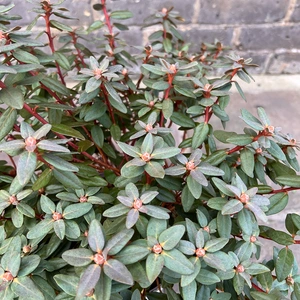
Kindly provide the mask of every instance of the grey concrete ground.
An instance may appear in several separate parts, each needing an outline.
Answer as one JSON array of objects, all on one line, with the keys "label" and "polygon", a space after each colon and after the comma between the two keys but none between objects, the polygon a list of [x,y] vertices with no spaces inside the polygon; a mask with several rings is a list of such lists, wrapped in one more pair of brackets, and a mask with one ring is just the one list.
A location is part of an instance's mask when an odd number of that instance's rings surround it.
[{"label": "grey concrete ground", "polygon": [[[256,82],[249,84],[241,83],[247,99],[247,103],[242,99],[236,91],[232,95],[231,101],[227,110],[231,120],[235,122],[229,122],[226,130],[242,133],[243,128],[248,126],[239,118],[241,108],[245,108],[253,114],[257,116],[256,112],[256,108],[260,106],[265,109],[273,125],[277,127],[282,127],[282,132],[292,134],[298,140],[300,140],[300,75],[283,75],[279,76],[255,76]],[[266,225],[282,231],[286,231],[285,226],[285,218],[288,213],[296,213],[300,214],[300,191],[295,191],[290,194],[290,198],[287,207],[279,214],[268,217],[269,221]],[[280,248],[285,247],[266,240],[261,240],[264,244],[262,251],[262,257],[268,259],[272,258],[272,248],[274,245]],[[294,245],[290,247],[296,256],[299,265],[300,263],[300,245]]]}]

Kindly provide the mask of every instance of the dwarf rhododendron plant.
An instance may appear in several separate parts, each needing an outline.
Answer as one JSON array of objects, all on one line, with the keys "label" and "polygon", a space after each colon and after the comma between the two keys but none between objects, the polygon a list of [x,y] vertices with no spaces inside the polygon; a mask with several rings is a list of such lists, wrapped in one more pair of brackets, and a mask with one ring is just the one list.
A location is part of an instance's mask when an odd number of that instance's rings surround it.
[{"label": "dwarf rhododendron plant", "polygon": [[[93,6],[99,19],[87,27],[76,28],[68,25],[69,14],[62,1],[32,1],[36,18],[26,27],[19,26],[21,17],[10,14],[14,5],[0,6],[0,148],[2,160],[0,164],[0,299],[60,300],[65,299],[131,300],[180,299],[188,300],[265,299],[300,299],[300,278],[296,259],[289,245],[300,245],[300,214],[286,214],[284,232],[267,226],[268,216],[280,213],[288,203],[289,192],[300,188],[299,165],[297,159],[298,141],[273,124],[264,109],[259,107],[255,116],[242,108],[240,115],[245,124],[244,131],[231,132],[214,128],[211,121],[218,121],[224,127],[230,120],[226,111],[232,87],[245,97],[237,79],[251,83],[251,69],[256,66],[250,58],[242,58],[218,41],[213,44],[186,41],[176,26],[182,19],[173,8],[160,8],[144,22],[153,29],[147,45],[136,47],[133,55],[121,33],[129,28],[121,21],[132,17],[132,13],[124,10],[110,11],[103,0]],[[272,252],[262,259],[261,250],[271,240],[276,243]],[[190,43],[196,43],[199,52],[190,51]]]}]

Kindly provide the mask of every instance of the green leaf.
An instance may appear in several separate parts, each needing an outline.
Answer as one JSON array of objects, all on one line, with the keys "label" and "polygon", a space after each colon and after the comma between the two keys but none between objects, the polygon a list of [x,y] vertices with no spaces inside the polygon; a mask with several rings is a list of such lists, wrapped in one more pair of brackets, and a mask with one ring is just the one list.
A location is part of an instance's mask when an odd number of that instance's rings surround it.
[{"label": "green leaf", "polygon": [[54,55],[55,60],[56,60],[59,65],[60,66],[64,69],[68,71],[71,69],[71,66],[69,61],[65,55],[59,52],[55,52]]},{"label": "green leaf", "polygon": [[68,238],[73,239],[77,239],[80,235],[80,229],[76,222],[71,220],[65,220],[65,234]]},{"label": "green leaf", "polygon": [[238,273],[234,276],[233,281],[233,285],[235,290],[238,295],[240,295],[241,294],[243,290],[245,285],[245,281],[243,277]]},{"label": "green leaf", "polygon": [[85,138],[80,132],[76,130],[69,126],[62,124],[53,124],[52,127],[52,131],[68,136],[74,137],[80,139],[80,140],[84,140]]},{"label": "green leaf", "polygon": [[18,277],[14,279],[11,288],[14,293],[20,297],[24,299],[40,300],[44,300],[45,299],[42,293],[36,286],[30,278],[26,276],[22,277]]},{"label": "green leaf", "polygon": [[279,281],[280,282],[286,279],[291,272],[293,267],[294,261],[294,257],[293,253],[290,249],[286,248],[284,248],[279,251],[279,252],[275,262],[275,270],[278,282]]},{"label": "green leaf", "polygon": [[209,252],[215,252],[222,249],[228,243],[229,239],[225,238],[215,238],[206,242],[204,249]]},{"label": "green leaf", "polygon": [[124,248],[124,247],[132,237],[134,233],[134,230],[132,229],[124,229],[116,234],[110,239],[108,241],[104,249],[108,254],[109,255],[114,255],[116,254]]},{"label": "green leaf", "polygon": [[145,171],[151,176],[155,178],[164,178],[165,174],[165,172],[162,166],[158,163],[154,161],[149,161],[145,166]]},{"label": "green leaf", "polygon": [[93,253],[91,250],[83,248],[79,248],[81,249],[74,249],[65,251],[62,255],[62,258],[69,264],[73,266],[79,266],[77,267],[85,266],[91,263],[93,259]]},{"label": "green leaf", "polygon": [[152,236],[158,239],[159,235],[167,228],[167,224],[166,220],[151,218],[149,221],[147,228],[147,236]]},{"label": "green leaf", "polygon": [[193,149],[197,149],[205,140],[206,139],[209,132],[209,125],[206,123],[203,122],[196,126],[192,139],[192,147]]},{"label": "green leaf", "polygon": [[184,114],[179,112],[173,112],[172,116],[170,117],[171,121],[180,126],[181,126],[185,128],[194,128],[195,126],[195,124],[193,120]]},{"label": "green leaf", "polygon": [[121,131],[120,127],[116,124],[113,124],[110,128],[110,132],[112,136],[116,141],[120,140],[121,136]]},{"label": "green leaf", "polygon": [[149,64],[142,64],[142,67],[146,69],[146,70],[151,72],[157,75],[165,75],[165,73],[166,72],[162,71],[162,68],[158,66],[154,66]]},{"label": "green leaf", "polygon": [[168,158],[173,157],[180,153],[181,150],[179,148],[173,147],[169,147],[167,148],[160,148],[156,149],[152,152],[151,157],[155,159],[164,159]]},{"label": "green leaf", "polygon": [[4,270],[7,270],[11,272],[14,277],[17,276],[20,266],[21,261],[21,257],[19,253],[16,251],[8,251],[2,256],[1,261],[1,265]]},{"label": "green leaf", "polygon": [[101,269],[100,265],[92,264],[85,270],[80,279],[76,295],[75,300],[80,300],[88,293],[94,288],[99,280],[101,273]]},{"label": "green leaf", "polygon": [[46,186],[50,181],[52,177],[52,169],[48,168],[47,168],[40,174],[38,178],[34,183],[32,186],[32,190],[35,191],[37,191]]},{"label": "green leaf", "polygon": [[17,113],[16,109],[12,108],[7,108],[1,116],[0,119],[0,142],[12,129],[14,124],[15,124],[17,117]]},{"label": "green leaf", "polygon": [[288,201],[289,197],[287,193],[278,193],[273,195],[269,198],[270,204],[266,213],[266,215],[269,215],[276,214],[284,209],[288,203]]},{"label": "green leaf", "polygon": [[245,95],[238,82],[234,81],[236,87],[238,91],[242,98],[246,101],[246,99]]},{"label": "green leaf", "polygon": [[148,248],[136,245],[129,245],[122,250],[116,255],[115,256],[116,259],[126,265],[128,264],[132,264],[142,260],[149,254],[149,250]]},{"label": "green leaf", "polygon": [[63,159],[58,156],[51,154],[46,154],[42,156],[49,164],[53,166],[57,169],[64,171],[78,172],[79,170],[77,167]]},{"label": "green leaf", "polygon": [[72,31],[74,30],[69,26],[67,25],[62,23],[55,20],[51,20],[50,22],[50,26],[55,28],[61,31],[73,32]]},{"label": "green leaf", "polygon": [[38,266],[41,260],[40,256],[38,255],[33,254],[33,255],[26,256],[22,258],[20,268],[18,272],[18,277],[26,276],[33,272]]},{"label": "green leaf", "polygon": [[[191,176],[188,176],[187,179],[187,185],[189,190],[193,196],[193,197],[197,199],[201,196],[202,190],[202,185]],[[183,202],[185,202],[184,209],[187,209],[189,205],[185,205],[188,203],[186,202],[191,202],[189,203],[193,204],[194,200],[190,199],[191,201],[186,201],[186,196],[189,196],[187,195],[183,196],[182,194]]]},{"label": "green leaf", "polygon": [[194,269],[194,265],[187,259],[185,255],[183,255],[180,251],[175,248],[166,252],[165,250],[160,254],[164,257],[165,265],[167,268],[179,274],[184,275],[189,275],[193,273]]},{"label": "green leaf", "polygon": [[74,173],[66,171],[59,171],[55,169],[52,171],[54,176],[58,182],[59,182],[66,187],[77,189],[84,187],[78,178]]},{"label": "green leaf", "polygon": [[127,113],[127,109],[125,105],[124,105],[122,100],[116,90],[107,82],[103,84],[104,85],[110,97],[109,99],[112,106],[121,112],[126,113]]},{"label": "green leaf", "polygon": [[218,270],[221,270],[225,272],[227,270],[232,269],[233,266],[230,264],[230,260],[227,254],[223,252],[219,251],[218,252],[210,253],[206,253],[203,259],[207,265]]},{"label": "green leaf", "polygon": [[280,176],[275,178],[276,181],[280,184],[293,187],[300,188],[300,176],[298,175],[286,175],[284,176]]},{"label": "green leaf", "polygon": [[53,227],[54,220],[52,219],[44,219],[38,223],[32,228],[31,228],[27,234],[27,238],[30,239],[35,239],[43,236],[47,234]]},{"label": "green leaf", "polygon": [[237,213],[243,209],[243,205],[240,201],[236,199],[232,199],[226,203],[222,209],[222,214],[225,215],[231,215]]},{"label": "green leaf", "polygon": [[265,292],[251,291],[250,294],[253,298],[255,300],[273,300],[277,299],[279,300],[279,298],[272,294],[266,294]]},{"label": "green leaf", "polygon": [[92,250],[98,253],[100,253],[101,250],[102,252],[105,243],[105,239],[102,228],[100,225],[99,221],[95,220],[93,220],[90,224],[90,225],[88,233],[88,241],[90,246]]},{"label": "green leaf", "polygon": [[251,265],[247,267],[245,267],[246,273],[248,273],[250,275],[255,275],[267,272],[271,271],[270,270],[270,269],[263,265],[258,263],[251,263]]},{"label": "green leaf", "polygon": [[241,117],[246,123],[247,124],[251,127],[256,130],[264,130],[264,127],[258,119],[256,118],[246,110],[244,109],[241,110],[242,117]]},{"label": "green leaf", "polygon": [[57,144],[53,141],[47,140],[41,140],[37,145],[38,148],[44,150],[56,152],[63,152],[67,153],[71,151],[67,148]]},{"label": "green leaf", "polygon": [[197,285],[196,281],[192,281],[191,283],[183,287],[182,288],[182,295],[184,300],[196,299]]},{"label": "green leaf", "polygon": [[209,164],[205,162],[201,162],[198,168],[203,174],[211,176],[222,176],[224,175],[224,171],[219,168],[212,166]]},{"label": "green leaf", "polygon": [[286,160],[286,157],[284,153],[278,144],[273,141],[274,140],[269,140],[270,142],[271,147],[267,148],[266,150],[274,157],[280,160]]},{"label": "green leaf", "polygon": [[113,11],[110,15],[111,18],[114,19],[125,19],[132,18],[133,16],[132,12],[131,12],[127,10],[119,10],[117,11]]},{"label": "green leaf", "polygon": [[170,250],[172,249],[178,244],[185,232],[185,227],[182,225],[175,225],[163,231],[160,235],[158,240],[160,244],[163,248],[165,250]]},{"label": "green leaf", "polygon": [[20,109],[22,109],[24,104],[24,97],[22,92],[20,88],[18,87],[7,86],[7,87],[1,89],[0,92],[0,98],[2,102],[9,106],[13,108]]},{"label": "green leaf", "polygon": [[17,178],[21,185],[23,185],[27,184],[33,175],[37,164],[37,157],[35,153],[33,152],[24,151],[20,156],[19,159],[17,166]]},{"label": "green leaf", "polygon": [[246,148],[240,151],[241,167],[245,174],[250,177],[253,178],[254,164],[254,155],[251,150],[250,150]]},{"label": "green leaf", "polygon": [[113,280],[129,285],[133,285],[134,283],[131,273],[128,270],[124,264],[115,259],[108,259],[104,264],[103,269],[105,274]]},{"label": "green leaf", "polygon": [[95,126],[92,127],[91,132],[92,138],[95,144],[96,144],[100,147],[102,147],[104,142],[104,135],[102,130],[100,126],[95,125]]},{"label": "green leaf", "polygon": [[77,276],[64,274],[58,274],[53,277],[57,285],[65,292],[69,295],[74,296],[76,296],[77,286],[78,288],[79,279]]},{"label": "green leaf", "polygon": [[90,211],[92,207],[92,205],[93,204],[85,202],[87,203],[80,203],[68,205],[64,210],[63,213],[63,218],[68,219],[74,219],[80,217],[84,215]]},{"label": "green leaf", "polygon": [[45,86],[58,93],[63,95],[68,96],[70,95],[70,90],[66,87],[59,81],[53,78],[49,77],[45,77],[45,78],[41,80],[41,83],[45,85]]},{"label": "green leaf", "polygon": [[214,273],[205,269],[201,269],[196,278],[196,280],[200,283],[204,285],[211,285],[220,282],[220,278]]},{"label": "green leaf", "polygon": [[217,226],[218,232],[220,236],[221,237],[226,238],[230,238],[231,234],[232,223],[230,215],[222,215],[220,211],[217,216]]},{"label": "green leaf", "polygon": [[292,236],[282,231],[274,230],[269,230],[267,233],[268,235],[271,239],[279,244],[288,246],[294,244],[294,240]]},{"label": "green leaf", "polygon": [[21,201],[16,207],[19,212],[24,215],[30,218],[35,218],[35,212],[30,206],[25,203]]},{"label": "green leaf", "polygon": [[240,146],[244,146],[249,144],[253,142],[253,137],[245,134],[237,134],[227,139],[226,140],[227,143],[229,143]]},{"label": "green leaf", "polygon": [[172,116],[174,109],[173,101],[170,99],[166,99],[164,100],[163,101],[162,106],[162,110],[164,117],[164,118],[168,119]]},{"label": "green leaf", "polygon": [[163,41],[163,45],[166,52],[168,53],[172,51],[172,44],[170,39],[166,38],[164,38]]},{"label": "green leaf", "polygon": [[196,277],[200,271],[201,267],[201,263],[199,259],[200,258],[193,256],[195,257],[190,257],[189,260],[194,266],[194,270],[192,274],[188,275],[182,275],[181,278],[181,284],[180,282],[181,287],[183,287],[189,284],[193,281],[194,281]]},{"label": "green leaf", "polygon": [[162,269],[164,265],[164,258],[162,255],[153,253],[150,253],[147,258],[146,261],[146,270],[147,276],[150,282],[152,283],[158,276],[160,274]]},{"label": "green leaf", "polygon": [[53,223],[53,227],[56,234],[59,238],[61,240],[63,240],[65,235],[65,224],[64,220],[58,220]]},{"label": "green leaf", "polygon": [[18,49],[14,51],[13,54],[14,57],[21,62],[31,64],[38,64],[40,63],[37,57],[30,53],[26,51],[19,49]]},{"label": "green leaf", "polygon": [[153,89],[161,91],[165,90],[169,88],[169,86],[168,82],[162,81],[156,81],[152,86]]},{"label": "green leaf", "polygon": [[132,146],[122,142],[119,142],[117,143],[119,147],[120,147],[123,152],[133,157],[137,157],[136,158],[140,157],[141,154],[139,148],[138,148],[134,146]]},{"label": "green leaf", "polygon": [[176,84],[174,87],[175,91],[182,95],[186,96],[186,97],[195,99],[197,98],[195,94],[191,91],[193,90],[191,90],[177,86]]}]

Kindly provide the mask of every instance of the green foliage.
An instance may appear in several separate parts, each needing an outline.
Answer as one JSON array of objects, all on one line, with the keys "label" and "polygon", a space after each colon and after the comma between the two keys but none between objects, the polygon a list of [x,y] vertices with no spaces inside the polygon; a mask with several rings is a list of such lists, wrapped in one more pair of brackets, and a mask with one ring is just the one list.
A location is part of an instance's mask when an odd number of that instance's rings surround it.
[{"label": "green foliage", "polygon": [[[192,53],[175,25],[183,19],[172,9],[165,8],[146,19],[145,26],[160,25],[159,29],[149,36],[150,44],[134,55],[130,53],[120,31],[129,30],[121,21],[132,17],[132,13],[124,10],[109,12],[104,1],[93,6],[100,19],[86,28],[74,28],[68,25],[67,9],[60,6],[64,2],[33,1],[37,17],[26,29],[18,25],[20,17],[9,14],[14,5],[0,6],[0,150],[8,159],[0,163],[0,299],[34,299],[38,300],[85,299],[111,300],[194,299],[300,299],[300,273],[290,245],[300,244],[300,215],[296,213],[287,214],[285,222],[287,230],[283,231],[262,225],[270,215],[280,213],[288,203],[288,192],[300,188],[299,164],[296,157],[299,146],[296,140],[273,126],[263,108],[258,108],[256,116],[243,109],[240,116],[247,126],[242,133],[213,129],[211,118],[219,119],[224,128],[229,119],[226,110],[232,85],[246,98],[235,76],[248,83],[252,80],[249,69],[256,66],[248,59],[241,58],[217,41],[213,44],[202,44],[200,53]],[[281,246],[275,247],[269,261],[261,261],[260,252],[266,240],[271,240]],[[33,28],[39,17],[45,21],[45,28],[35,36]],[[94,38],[99,32],[105,34],[103,39]]]}]

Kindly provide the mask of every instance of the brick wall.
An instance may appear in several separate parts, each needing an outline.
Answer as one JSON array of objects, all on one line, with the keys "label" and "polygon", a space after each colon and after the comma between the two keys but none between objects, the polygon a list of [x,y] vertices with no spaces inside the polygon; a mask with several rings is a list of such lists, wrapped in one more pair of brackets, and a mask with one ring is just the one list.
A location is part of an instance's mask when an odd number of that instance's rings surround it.
[{"label": "brick wall", "polygon": [[[124,33],[124,38],[128,40],[131,45],[144,45],[148,42],[147,37],[153,30],[153,28],[146,28],[141,31],[139,25],[143,23],[143,19],[152,13],[163,8],[173,6],[185,20],[179,27],[186,39],[194,44],[194,49],[201,46],[201,42],[211,43],[216,38],[224,44],[229,45],[243,57],[252,57],[260,67],[256,69],[257,73],[279,74],[284,73],[291,74],[300,73],[300,0],[107,0],[108,7],[115,10],[129,9],[134,13],[134,18],[126,21],[126,24],[130,26],[130,31]],[[71,26],[86,25],[102,17],[101,13],[92,9],[92,5],[100,2],[100,0],[66,0],[62,5],[70,10],[72,16],[78,19],[68,21]],[[22,15],[24,24],[30,23],[32,13],[26,12],[32,5],[22,0],[15,0],[14,12]],[[12,3],[8,0],[1,0],[5,3]],[[42,22],[37,23],[42,27]]]}]

